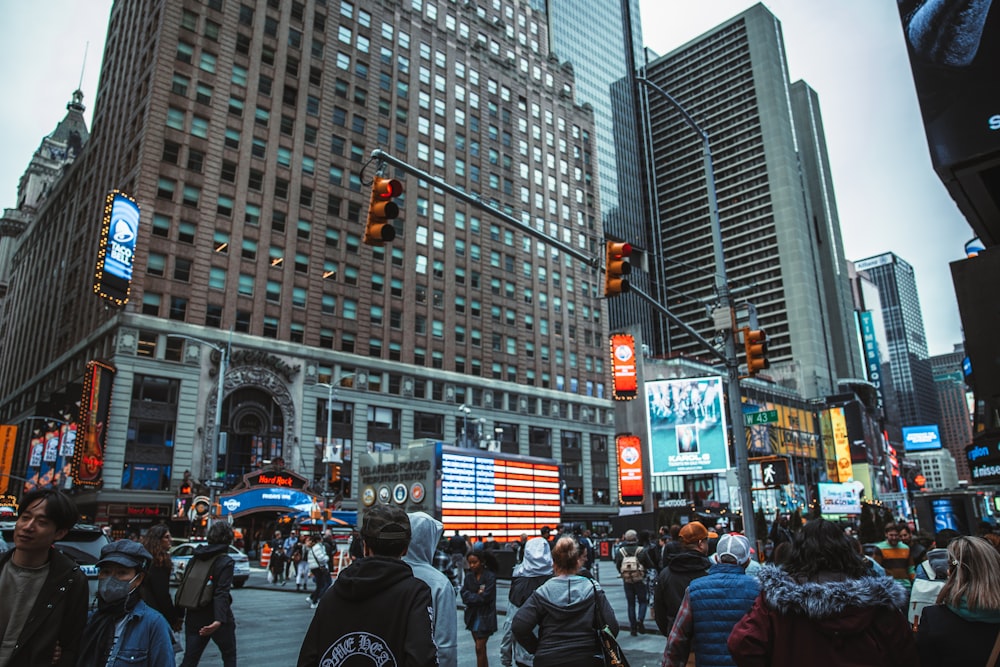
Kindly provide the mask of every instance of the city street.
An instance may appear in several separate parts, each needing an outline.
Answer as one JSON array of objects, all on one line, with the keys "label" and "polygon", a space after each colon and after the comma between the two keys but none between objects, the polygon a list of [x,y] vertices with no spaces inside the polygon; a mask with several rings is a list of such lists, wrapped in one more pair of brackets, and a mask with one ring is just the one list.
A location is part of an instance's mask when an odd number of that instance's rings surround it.
[{"label": "city street", "polygon": [[[306,593],[295,592],[294,584],[278,587],[267,584],[264,571],[255,568],[245,588],[233,591],[234,611],[237,621],[239,663],[240,667],[282,667],[295,665],[299,646],[313,613],[306,601]],[[665,638],[657,634],[630,637],[625,619],[625,629],[618,637],[633,667],[653,667],[660,664]],[[624,596],[621,583],[611,563],[602,563],[602,583],[620,621],[626,618]],[[473,642],[462,621],[462,611],[458,608],[460,667],[473,666],[475,662]],[[199,664],[209,667],[221,665],[221,658],[215,644],[210,644]],[[500,635],[495,633],[488,642],[491,665],[500,666],[499,652]],[[498,590],[499,625],[502,629],[508,582],[501,581]],[[655,622],[647,620],[646,628],[655,628]]]}]

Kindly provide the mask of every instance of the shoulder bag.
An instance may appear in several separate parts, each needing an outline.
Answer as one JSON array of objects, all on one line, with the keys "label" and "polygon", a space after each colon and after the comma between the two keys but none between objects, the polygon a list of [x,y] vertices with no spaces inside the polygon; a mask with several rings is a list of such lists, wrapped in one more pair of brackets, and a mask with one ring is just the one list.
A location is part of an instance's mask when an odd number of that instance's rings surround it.
[{"label": "shoulder bag", "polygon": [[591,580],[594,590],[594,629],[605,667],[631,667],[616,639],[605,622],[598,597],[599,591],[594,580]]}]

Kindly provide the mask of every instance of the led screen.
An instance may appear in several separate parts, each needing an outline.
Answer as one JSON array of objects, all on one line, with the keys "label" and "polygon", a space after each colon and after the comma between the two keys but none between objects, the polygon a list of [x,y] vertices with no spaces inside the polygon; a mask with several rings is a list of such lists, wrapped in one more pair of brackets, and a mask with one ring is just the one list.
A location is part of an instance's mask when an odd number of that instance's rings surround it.
[{"label": "led screen", "polygon": [[705,377],[645,382],[647,403],[649,451],[652,475],[722,472],[728,469],[729,465],[725,415],[723,408],[722,379],[718,377]]},{"label": "led screen", "polygon": [[441,518],[447,536],[457,529],[464,535],[484,537],[491,532],[497,540],[516,539],[522,532],[535,537],[543,525],[553,528],[560,522],[560,482],[558,465],[554,462],[515,460],[484,455],[469,455],[444,452],[442,456],[441,477]]},{"label": "led screen", "polygon": [[638,436],[628,434],[616,435],[618,459],[619,498],[620,504],[641,504],[644,496],[643,485],[643,474],[641,456],[642,443]]},{"label": "led screen", "polygon": [[927,425],[923,426],[903,427],[902,431],[905,450],[909,452],[920,451],[933,450],[942,448],[942,443],[940,437],[939,430],[937,425]]},{"label": "led screen", "polygon": [[131,283],[136,244],[139,230],[140,210],[136,200],[117,190],[108,194],[105,205],[101,231],[101,235],[95,279],[94,292],[120,306],[128,301]]}]

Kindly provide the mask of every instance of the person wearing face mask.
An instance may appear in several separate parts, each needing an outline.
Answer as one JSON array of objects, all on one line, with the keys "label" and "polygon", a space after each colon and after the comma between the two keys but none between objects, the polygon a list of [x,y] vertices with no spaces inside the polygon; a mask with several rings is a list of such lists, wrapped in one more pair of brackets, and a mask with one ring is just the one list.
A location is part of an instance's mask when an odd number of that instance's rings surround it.
[{"label": "person wearing face mask", "polygon": [[100,559],[96,564],[99,569],[97,609],[91,613],[84,631],[76,667],[119,667],[125,665],[151,667],[174,667],[175,663],[170,627],[165,618],[142,601],[139,588],[152,562],[152,556],[140,543],[129,540],[120,540],[103,546]]}]

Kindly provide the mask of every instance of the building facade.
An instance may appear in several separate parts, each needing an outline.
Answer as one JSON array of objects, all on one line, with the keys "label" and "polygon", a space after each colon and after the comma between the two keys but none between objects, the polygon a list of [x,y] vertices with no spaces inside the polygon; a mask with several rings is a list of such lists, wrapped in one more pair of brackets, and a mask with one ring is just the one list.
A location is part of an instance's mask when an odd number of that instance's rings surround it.
[{"label": "building facade", "polygon": [[[374,248],[361,243],[375,166],[366,157],[377,147],[464,190],[535,229],[597,256],[603,249],[592,112],[575,101],[573,72],[548,58],[547,17],[527,3],[494,1],[477,7],[406,2],[146,1],[113,6],[90,140],[20,239],[6,305],[7,320],[16,323],[0,357],[1,415],[10,424],[54,402],[72,401],[89,360],[104,359],[115,371],[101,459],[102,483],[83,490],[82,502],[101,520],[113,503],[167,505],[186,468],[202,479],[210,477],[216,428],[227,436],[216,463],[230,485],[245,472],[278,458],[322,489],[332,483],[346,509],[353,506],[350,453],[356,448],[395,448],[423,438],[476,444],[498,439],[500,450],[559,459],[567,494],[577,499],[566,516],[593,520],[613,513],[612,411],[606,393],[607,319],[598,270],[441,193],[425,181],[385,171],[406,183],[395,241]],[[142,209],[131,298],[121,310],[110,308],[91,293],[104,194],[114,187],[133,195]],[[324,479],[323,449],[329,412],[331,434],[346,455],[339,481]],[[58,248],[65,259],[54,272],[47,266]]]},{"label": "building facade", "polygon": [[[771,378],[808,399],[834,393],[838,379],[858,377],[862,371],[839,227],[816,94],[803,82],[789,82],[780,23],[763,5],[757,5],[646,66],[646,77],[673,96],[710,138],[726,271],[736,302],[749,301],[756,309],[756,325],[767,331]],[[682,120],[676,109],[656,94],[648,95],[650,131],[658,206],[658,226],[670,310],[707,340],[715,338],[715,322],[706,311],[716,302],[711,222],[700,136]],[[675,354],[701,354],[700,343],[674,324],[670,327],[669,348]]]},{"label": "building facade", "polygon": [[958,345],[953,352],[929,357],[936,390],[940,418],[938,423],[942,444],[952,455],[956,465],[959,480],[970,482],[968,460],[964,449],[973,442],[973,431],[968,398],[969,390],[966,384],[963,363],[965,359],[964,347]]}]

